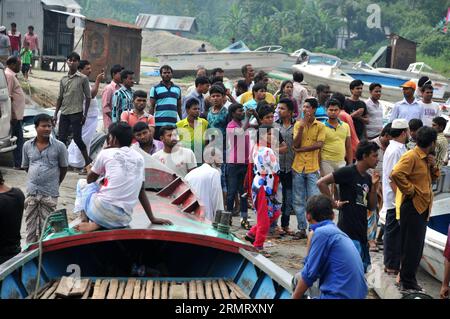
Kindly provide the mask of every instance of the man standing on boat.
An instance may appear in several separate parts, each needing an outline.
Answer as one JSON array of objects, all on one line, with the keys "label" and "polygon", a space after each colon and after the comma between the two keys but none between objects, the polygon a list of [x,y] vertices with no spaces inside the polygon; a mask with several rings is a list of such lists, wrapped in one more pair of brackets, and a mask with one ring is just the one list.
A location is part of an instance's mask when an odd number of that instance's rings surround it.
[{"label": "man standing on boat", "polygon": [[363,266],[357,250],[353,244],[351,239],[334,224],[334,214],[332,202],[328,197],[321,195],[315,195],[309,199],[306,208],[306,217],[314,233],[308,255],[305,259],[304,267],[301,273],[301,278],[296,287],[292,296],[293,299],[301,299],[314,282],[319,279],[320,299],[365,299],[368,292],[368,287],[365,279]]},{"label": "man standing on boat", "polygon": [[369,122],[367,108],[366,104],[360,99],[362,94],[364,83],[360,80],[355,80],[351,82],[349,87],[352,95],[351,98],[345,100],[344,108],[353,118],[356,131],[358,137],[360,141],[367,139],[366,124]]},{"label": "man standing on boat", "polygon": [[400,224],[396,217],[396,211],[395,200],[397,189],[390,177],[391,172],[400,159],[407,150],[405,145],[409,138],[409,129],[408,122],[402,119],[398,119],[393,122],[391,127],[390,134],[392,138],[384,154],[383,161],[382,188],[383,186],[383,204],[386,211],[386,218],[384,234],[383,248],[385,272],[389,274],[397,274],[400,269],[401,245],[400,228]]},{"label": "man standing on boat", "polygon": [[433,200],[432,181],[437,179],[441,173],[436,165],[436,159],[434,154],[437,137],[437,133],[434,129],[424,126],[417,133],[417,146],[412,150],[404,154],[393,170],[391,175],[391,179],[401,193],[400,210],[401,254],[400,287],[404,290],[410,290],[421,291],[422,289],[417,282],[416,275],[423,252],[427,224]]},{"label": "man standing on boat", "polygon": [[392,122],[396,119],[404,119],[408,121],[414,119],[418,119],[423,120],[423,107],[415,97],[414,94],[417,86],[415,82],[409,81],[402,85],[404,97],[404,100],[400,101],[395,104],[391,115],[390,122]]},{"label": "man standing on boat", "polygon": [[111,229],[121,228],[129,226],[134,208],[139,201],[152,224],[171,225],[170,221],[158,218],[154,216],[144,188],[145,175],[144,170],[144,160],[141,154],[130,148],[133,136],[131,127],[127,123],[120,122],[110,125],[107,141],[107,147],[99,153],[87,177],[87,185],[85,180],[80,180],[77,185],[77,195],[75,211],[81,214],[82,222],[74,228],[82,232],[92,232],[102,228]]},{"label": "man standing on boat", "polygon": [[26,239],[27,243],[32,243],[39,240],[45,218],[51,213],[56,210],[59,194],[59,188],[65,177],[67,172],[68,162],[68,153],[65,145],[51,136],[53,126],[51,116],[44,114],[39,114],[34,119],[37,137],[25,143],[23,149],[22,167],[28,172],[27,189],[27,197],[25,203],[25,208],[26,226],[27,234]]},{"label": "man standing on boat", "polygon": [[172,82],[173,70],[170,66],[165,65],[160,68],[160,73],[162,80],[160,83],[152,88],[149,95],[150,99],[150,113],[154,115],[155,119],[155,138],[160,140],[160,129],[164,126],[175,126],[178,121],[182,118],[182,93],[181,88]]}]

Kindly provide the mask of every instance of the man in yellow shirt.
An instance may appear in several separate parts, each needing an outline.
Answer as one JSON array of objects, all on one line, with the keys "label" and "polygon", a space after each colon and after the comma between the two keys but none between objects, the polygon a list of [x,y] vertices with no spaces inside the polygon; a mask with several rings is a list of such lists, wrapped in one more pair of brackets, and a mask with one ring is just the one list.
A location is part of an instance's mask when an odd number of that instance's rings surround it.
[{"label": "man in yellow shirt", "polygon": [[[262,71],[259,71],[256,75],[254,79],[254,81],[255,85],[259,83],[261,83],[265,85],[267,91],[267,86],[269,82],[269,79],[266,72]],[[253,93],[251,89],[249,89],[249,91],[243,94],[239,97],[239,103],[243,105],[250,101],[254,98]],[[269,92],[266,92],[265,101],[269,104],[273,105],[273,107],[276,103],[275,97]]]},{"label": "man in yellow shirt", "polygon": [[208,127],[208,121],[200,117],[200,108],[199,101],[193,97],[186,102],[186,106],[187,118],[178,122],[176,125],[178,129],[178,133],[180,137],[181,143],[184,147],[189,148],[193,151],[197,160],[197,163],[202,163],[203,157],[203,151],[205,144],[205,133]]},{"label": "man in yellow shirt", "polygon": [[321,175],[326,176],[347,165],[351,164],[353,159],[353,154],[351,146],[351,137],[350,128],[348,124],[339,120],[340,109],[338,105],[334,105],[331,103],[326,103],[328,119],[325,123],[325,138],[321,154]]},{"label": "man in yellow shirt", "polygon": [[402,290],[409,290],[420,291],[423,289],[417,284],[416,274],[423,252],[426,229],[433,200],[432,181],[439,177],[439,169],[436,164],[436,158],[434,154],[437,137],[437,133],[434,129],[425,126],[417,131],[417,146],[412,150],[405,153],[394,167],[390,177],[393,182],[401,193],[400,220],[401,246],[401,258],[400,285]]},{"label": "man in yellow shirt", "polygon": [[304,118],[299,120],[294,127],[294,140],[293,144],[295,153],[294,161],[292,166],[293,170],[293,207],[297,216],[298,226],[298,231],[293,237],[297,239],[305,239],[307,236],[306,232],[307,226],[305,211],[306,202],[312,196],[320,193],[316,184],[320,177],[319,170],[319,163],[320,151],[324,144],[325,137],[326,133],[324,124],[316,120],[315,113],[318,107],[318,101],[313,98],[306,100],[303,106],[303,110]]}]

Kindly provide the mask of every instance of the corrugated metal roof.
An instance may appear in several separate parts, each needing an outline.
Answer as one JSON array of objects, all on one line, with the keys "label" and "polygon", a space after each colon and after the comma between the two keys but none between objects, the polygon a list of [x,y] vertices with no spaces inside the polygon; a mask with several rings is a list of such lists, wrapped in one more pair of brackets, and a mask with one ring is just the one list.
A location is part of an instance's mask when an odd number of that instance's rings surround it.
[{"label": "corrugated metal roof", "polygon": [[197,32],[197,25],[195,17],[173,16],[161,15],[143,14],[139,14],[136,20],[136,25],[142,28],[159,30],[176,31],[193,32]]},{"label": "corrugated metal roof", "polygon": [[97,19],[87,19],[87,20],[102,24],[125,28],[141,30],[141,29],[139,26],[123,22],[111,19],[103,18],[99,18]]},{"label": "corrugated metal roof", "polygon": [[76,9],[80,9],[82,8],[76,1],[72,0],[41,0],[42,3],[47,6],[60,6],[68,8]]}]

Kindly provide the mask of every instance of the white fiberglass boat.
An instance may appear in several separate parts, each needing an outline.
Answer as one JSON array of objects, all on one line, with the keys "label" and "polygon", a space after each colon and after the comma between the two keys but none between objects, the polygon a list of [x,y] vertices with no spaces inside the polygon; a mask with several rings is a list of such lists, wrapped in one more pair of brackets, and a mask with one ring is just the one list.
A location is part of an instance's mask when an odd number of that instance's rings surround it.
[{"label": "white fiberglass boat", "polygon": [[183,53],[180,54],[174,53],[161,54],[157,56],[160,65],[169,65],[173,68],[175,77],[180,77],[188,75],[193,75],[199,67],[204,67],[209,70],[216,68],[220,68],[224,69],[227,77],[238,76],[242,76],[241,71],[243,65],[250,64],[258,71],[263,70],[268,72],[276,69],[282,71],[290,71],[292,66],[296,63],[297,57],[282,51],[282,46],[265,46],[252,51],[241,41],[233,44],[224,50],[215,52],[205,52]]}]

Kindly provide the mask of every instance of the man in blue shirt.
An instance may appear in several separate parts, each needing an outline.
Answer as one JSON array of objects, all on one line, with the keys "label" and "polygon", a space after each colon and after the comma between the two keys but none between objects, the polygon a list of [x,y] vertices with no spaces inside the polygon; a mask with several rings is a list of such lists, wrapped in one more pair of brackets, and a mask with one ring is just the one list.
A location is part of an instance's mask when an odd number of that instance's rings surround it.
[{"label": "man in blue shirt", "polygon": [[418,99],[417,101],[414,95],[416,89],[416,85],[414,81],[409,81],[401,86],[403,90],[404,99],[401,101],[395,104],[390,117],[390,122],[392,122],[396,119],[404,119],[408,121],[414,119],[418,119],[423,120],[424,114],[424,109]]},{"label": "man in blue shirt", "polygon": [[318,278],[319,279],[320,299],[365,299],[368,292],[368,287],[365,279],[363,266],[361,258],[355,246],[352,241],[347,235],[337,228],[333,221],[334,215],[332,203],[330,199],[323,195],[316,195],[309,199],[307,205],[307,219],[311,226],[313,233],[309,253],[305,260],[305,264],[301,273],[301,277],[291,298],[299,300]]},{"label": "man in blue shirt", "polygon": [[181,99],[182,97],[181,88],[172,82],[173,71],[171,67],[167,65],[165,65],[160,68],[160,72],[162,80],[159,84],[153,87],[150,92],[150,113],[155,116],[155,124],[156,128],[155,133],[155,138],[159,139],[160,136],[159,131],[162,126],[175,126],[178,120],[182,118]]}]

